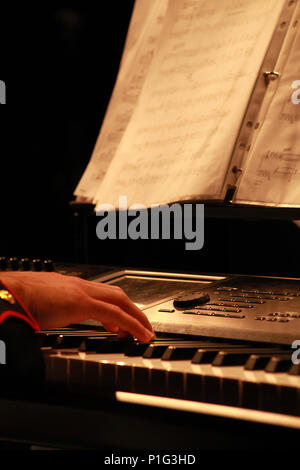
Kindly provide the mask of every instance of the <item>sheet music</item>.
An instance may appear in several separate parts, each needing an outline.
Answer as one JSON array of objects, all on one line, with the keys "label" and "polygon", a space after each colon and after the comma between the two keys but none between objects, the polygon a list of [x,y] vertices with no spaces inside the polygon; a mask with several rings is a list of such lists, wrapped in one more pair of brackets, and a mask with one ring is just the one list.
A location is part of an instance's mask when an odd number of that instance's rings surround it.
[{"label": "sheet music", "polygon": [[86,202],[92,202],[95,193],[107,170],[129,121],[135,106],[151,61],[162,27],[163,21],[167,8],[168,0],[136,0],[127,36],[117,80],[114,89],[91,159],[74,193],[78,198],[84,198]]},{"label": "sheet music", "polygon": [[254,145],[248,156],[243,174],[240,180],[235,202],[244,203],[251,203],[275,206],[300,206],[300,5],[299,3],[292,22],[294,26],[291,30],[291,38],[286,38],[287,43],[283,50],[278,62],[277,70],[281,77],[270,84],[266,100],[270,94],[272,98],[265,116],[264,121],[258,131]]},{"label": "sheet music", "polygon": [[172,0],[169,5],[162,34],[135,111],[128,126],[113,160],[95,198],[97,204],[108,203],[118,206],[119,195],[127,195],[128,205],[139,203],[147,205],[199,198],[204,199],[221,197],[226,172],[240,125],[259,70],[285,0],[221,0]]}]

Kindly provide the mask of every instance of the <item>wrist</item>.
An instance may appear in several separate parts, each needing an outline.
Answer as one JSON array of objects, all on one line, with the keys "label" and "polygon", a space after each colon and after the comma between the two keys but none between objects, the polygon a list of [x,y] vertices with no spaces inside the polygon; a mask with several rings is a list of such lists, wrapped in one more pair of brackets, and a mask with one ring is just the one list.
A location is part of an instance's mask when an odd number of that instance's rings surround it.
[{"label": "wrist", "polygon": [[27,307],[23,302],[24,296],[24,287],[21,280],[18,276],[13,276],[8,273],[0,273],[0,323],[3,323],[7,318],[12,317],[19,318],[27,323],[36,331],[41,330],[35,318],[31,314]]}]

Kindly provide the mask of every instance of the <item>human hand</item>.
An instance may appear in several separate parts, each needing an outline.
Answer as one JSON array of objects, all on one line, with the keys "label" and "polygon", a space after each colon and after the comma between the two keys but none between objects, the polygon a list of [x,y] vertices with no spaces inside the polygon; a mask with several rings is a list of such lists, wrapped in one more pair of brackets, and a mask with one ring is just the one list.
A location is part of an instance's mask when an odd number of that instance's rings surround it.
[{"label": "human hand", "polygon": [[41,329],[50,329],[65,326],[72,323],[77,323],[89,319],[93,319],[101,322],[105,329],[112,332],[119,332],[122,336],[126,332],[142,341],[147,342],[155,336],[151,325],[146,316],[128,297],[120,287],[84,280],[78,277],[68,276],[53,272],[9,271],[0,272],[0,279],[21,301],[37,321]]}]

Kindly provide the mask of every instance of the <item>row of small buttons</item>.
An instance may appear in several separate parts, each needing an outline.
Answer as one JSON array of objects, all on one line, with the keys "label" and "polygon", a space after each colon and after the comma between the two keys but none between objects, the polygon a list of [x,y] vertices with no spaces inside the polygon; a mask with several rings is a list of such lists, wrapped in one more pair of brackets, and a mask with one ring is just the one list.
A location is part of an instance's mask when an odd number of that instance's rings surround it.
[{"label": "row of small buttons", "polygon": [[265,295],[278,296],[276,295],[283,296],[299,296],[300,294],[298,293],[287,292],[267,291],[262,291],[255,289],[240,289],[240,290],[236,287],[219,287],[218,286],[217,291],[221,292],[225,292],[240,291],[241,293],[252,294]]},{"label": "row of small buttons", "polygon": [[[188,311],[183,311],[183,314],[189,314],[207,316],[212,317],[216,317],[231,318],[240,319],[245,318],[245,315],[239,315],[231,313],[219,313],[204,311],[205,312],[198,310],[190,310]],[[220,309],[220,311],[229,311],[231,310]],[[217,310],[219,309],[215,309],[213,310]],[[239,311],[241,310],[236,310]]]},{"label": "row of small buttons", "polygon": [[25,258],[19,259],[15,257],[8,258],[6,257],[0,257],[0,271],[10,270],[17,271],[19,270],[28,271],[32,270],[37,271],[54,271],[54,266],[52,260],[47,260],[36,259],[30,260],[29,258]]},{"label": "row of small buttons", "polygon": [[276,321],[281,322],[289,322],[289,319],[278,317],[279,318],[274,317],[270,317],[260,316],[262,317],[257,316],[259,317],[254,317],[255,320],[263,321],[264,320],[274,322]]}]

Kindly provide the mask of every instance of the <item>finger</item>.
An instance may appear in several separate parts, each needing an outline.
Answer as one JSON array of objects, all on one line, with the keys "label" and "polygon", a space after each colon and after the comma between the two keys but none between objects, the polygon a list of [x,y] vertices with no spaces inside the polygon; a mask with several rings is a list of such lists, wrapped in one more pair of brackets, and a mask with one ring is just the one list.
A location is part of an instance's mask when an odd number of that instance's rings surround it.
[{"label": "finger", "polygon": [[102,322],[103,327],[108,331],[114,333],[118,333],[119,331],[119,327],[116,325],[114,325],[110,323],[104,323]]},{"label": "finger", "polygon": [[93,311],[89,312],[89,315],[92,314],[94,319],[105,323],[117,325],[121,330],[127,331],[133,336],[137,338],[141,341],[149,342],[153,337],[154,333],[145,328],[138,320],[130,315],[119,307],[99,300],[95,300],[90,303],[93,307]]},{"label": "finger", "polygon": [[89,282],[88,289],[89,289],[87,293],[95,298],[118,306],[129,314],[131,315],[142,323],[147,330],[153,331],[152,326],[147,317],[129,298],[123,290],[118,287],[102,284],[91,282]]},{"label": "finger", "polygon": [[125,338],[131,335],[126,331],[119,329],[118,334],[118,338]]}]

